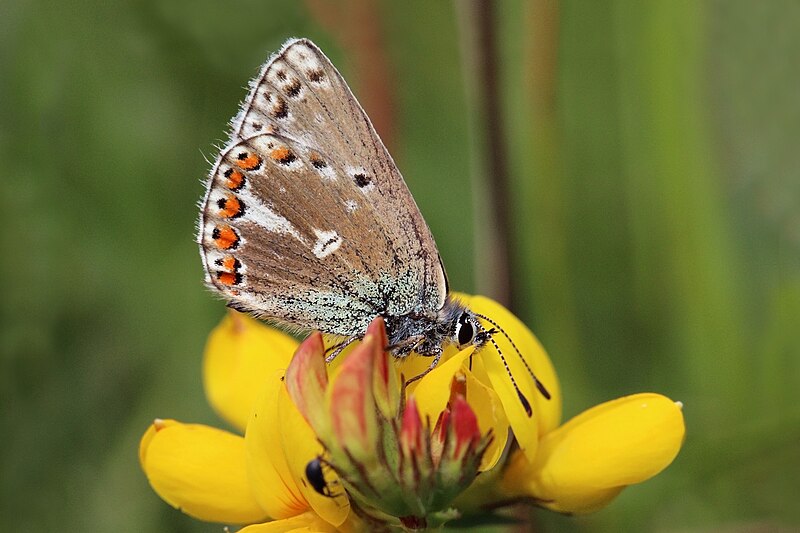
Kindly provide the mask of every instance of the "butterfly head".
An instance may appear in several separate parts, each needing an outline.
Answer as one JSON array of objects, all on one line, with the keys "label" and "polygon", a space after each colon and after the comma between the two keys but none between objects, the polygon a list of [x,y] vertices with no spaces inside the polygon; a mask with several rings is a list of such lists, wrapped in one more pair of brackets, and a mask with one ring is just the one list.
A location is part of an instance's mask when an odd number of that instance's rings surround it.
[{"label": "butterfly head", "polygon": [[488,342],[495,330],[485,328],[481,323],[478,316],[463,303],[449,296],[439,313],[438,322],[438,329],[441,344],[453,344],[461,350],[471,346],[481,347]]},{"label": "butterfly head", "polygon": [[529,402],[520,389],[515,377],[512,373],[498,342],[493,337],[496,333],[504,337],[513,349],[512,356],[518,357],[538,390],[546,399],[550,399],[550,393],[538,379],[523,355],[518,349],[515,343],[502,327],[490,317],[474,312],[456,300],[448,299],[440,315],[440,323],[449,324],[449,333],[448,340],[460,349],[475,346],[478,350],[488,343],[492,344],[498,357],[502,360],[510,381],[529,416],[533,413]]},{"label": "butterfly head", "polygon": [[490,339],[492,334],[495,333],[495,329],[486,329],[480,324],[476,315],[468,309],[464,309],[458,318],[451,337],[451,341],[461,349],[463,349],[471,345],[479,347],[484,345]]}]

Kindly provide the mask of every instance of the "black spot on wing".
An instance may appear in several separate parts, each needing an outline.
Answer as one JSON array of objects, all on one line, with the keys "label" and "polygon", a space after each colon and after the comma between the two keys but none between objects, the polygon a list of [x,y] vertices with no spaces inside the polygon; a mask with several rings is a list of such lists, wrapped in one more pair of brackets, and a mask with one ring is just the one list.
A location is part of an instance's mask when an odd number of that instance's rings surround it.
[{"label": "black spot on wing", "polygon": [[288,105],[286,101],[281,97],[277,97],[271,112],[273,117],[278,119],[282,119],[288,117]]},{"label": "black spot on wing", "polygon": [[356,185],[360,188],[366,187],[372,181],[370,177],[363,173],[356,173],[353,175],[353,179]]},{"label": "black spot on wing", "polygon": [[299,94],[302,86],[299,80],[295,79],[285,87],[285,91],[287,95],[291,98],[297,97]]}]

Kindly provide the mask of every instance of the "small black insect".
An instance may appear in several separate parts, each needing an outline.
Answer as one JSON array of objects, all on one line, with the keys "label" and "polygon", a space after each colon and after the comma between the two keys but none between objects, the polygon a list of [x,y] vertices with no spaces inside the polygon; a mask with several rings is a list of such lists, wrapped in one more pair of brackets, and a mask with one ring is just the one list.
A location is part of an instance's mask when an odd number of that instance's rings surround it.
[{"label": "small black insect", "polygon": [[323,460],[320,456],[310,460],[306,466],[305,475],[309,482],[316,492],[327,497],[334,497],[327,482],[325,479],[323,469]]}]

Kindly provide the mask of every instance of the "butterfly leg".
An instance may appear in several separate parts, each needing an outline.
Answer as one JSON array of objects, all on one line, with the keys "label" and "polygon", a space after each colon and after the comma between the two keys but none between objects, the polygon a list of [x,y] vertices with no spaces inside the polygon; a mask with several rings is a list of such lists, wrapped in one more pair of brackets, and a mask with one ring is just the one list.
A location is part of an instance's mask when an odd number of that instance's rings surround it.
[{"label": "butterfly leg", "polygon": [[326,363],[330,363],[345,349],[356,340],[359,338],[354,336],[348,338],[343,341],[336,344],[326,349],[326,354],[327,354],[325,359]]},{"label": "butterfly leg", "polygon": [[442,350],[440,348],[433,356],[433,360],[430,366],[424,371],[420,374],[412,378],[405,382],[405,388],[412,383],[417,381],[421,379],[434,369],[438,364],[441,358],[442,354]]}]

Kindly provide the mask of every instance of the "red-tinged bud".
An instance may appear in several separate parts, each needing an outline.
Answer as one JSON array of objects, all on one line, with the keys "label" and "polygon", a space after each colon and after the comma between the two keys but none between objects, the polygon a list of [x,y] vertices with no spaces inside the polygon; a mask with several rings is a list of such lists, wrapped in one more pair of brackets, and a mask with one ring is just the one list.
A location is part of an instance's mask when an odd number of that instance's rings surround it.
[{"label": "red-tinged bud", "polygon": [[458,460],[461,458],[480,441],[481,435],[476,416],[463,396],[457,395],[451,407],[450,426],[451,432],[455,438],[455,444],[453,451],[452,460]]},{"label": "red-tinged bud", "polygon": [[436,450],[437,471],[442,489],[436,496],[435,504],[441,501],[450,501],[467,488],[478,474],[481,459],[492,439],[491,433],[484,436],[480,431],[476,414],[461,394],[453,394],[447,410],[443,413],[438,429],[438,438],[443,440]]},{"label": "red-tinged bud", "polygon": [[325,396],[328,383],[324,344],[320,333],[314,333],[300,344],[285,374],[285,383],[290,396],[300,412],[317,434],[324,434],[328,432],[329,425],[328,414],[325,408]]},{"label": "red-tinged bud", "polygon": [[400,442],[404,453],[408,456],[419,453],[422,449],[423,432],[426,431],[422,424],[415,398],[412,395],[409,399],[403,413],[400,437]]},{"label": "red-tinged bud", "polygon": [[373,373],[373,392],[378,410],[383,417],[388,420],[393,419],[399,414],[401,386],[394,366],[390,360],[390,355],[384,350],[388,345],[388,339],[384,322],[381,317],[376,317],[369,326],[366,334],[375,337],[377,344],[377,349]]},{"label": "red-tinged bud", "polygon": [[408,401],[402,416],[402,423],[400,431],[400,461],[398,467],[398,477],[407,506],[412,515],[424,517],[428,508],[424,498],[436,489],[435,468],[432,455],[429,428],[423,424],[419,412],[415,398],[411,396]]},{"label": "red-tinged bud", "polygon": [[333,437],[354,461],[368,461],[375,458],[375,449],[379,441],[378,418],[372,388],[374,362],[383,351],[374,335],[368,335],[349,355],[331,381],[331,386],[328,391],[328,405]]},{"label": "red-tinged bud", "polygon": [[[450,407],[438,415],[438,427],[431,431],[429,415],[422,416],[417,400],[413,395],[408,398],[404,408],[400,410],[402,387],[389,354],[385,350],[388,343],[383,319],[378,318],[371,323],[365,336],[331,375],[327,376],[321,339],[314,335],[302,345],[285,376],[293,400],[315,430],[318,438],[325,448],[325,461],[338,475],[339,480],[351,503],[377,521],[408,529],[438,526],[458,516],[458,512],[449,507],[454,498],[476,478],[478,465],[486,447],[478,429],[477,419],[465,401],[466,380],[453,380]],[[327,422],[320,422],[317,404],[321,405]],[[461,465],[468,468],[461,473]]]}]

